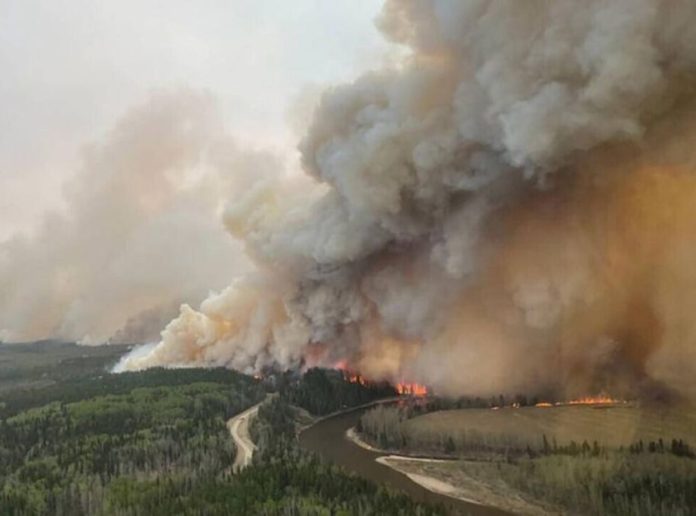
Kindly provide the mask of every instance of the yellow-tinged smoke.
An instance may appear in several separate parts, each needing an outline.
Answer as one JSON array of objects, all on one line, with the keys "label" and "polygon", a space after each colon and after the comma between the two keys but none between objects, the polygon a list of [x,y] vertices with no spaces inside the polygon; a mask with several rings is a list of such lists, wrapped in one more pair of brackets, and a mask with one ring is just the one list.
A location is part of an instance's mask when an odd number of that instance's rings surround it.
[{"label": "yellow-tinged smoke", "polygon": [[[567,397],[589,392],[614,392],[626,396],[648,395],[657,383],[682,393],[691,393],[692,356],[696,349],[696,324],[690,314],[696,303],[694,260],[696,256],[696,173],[679,167],[639,167],[579,176],[572,184],[546,192],[538,192],[496,219],[499,235],[490,259],[477,281],[456,300],[441,333],[421,351],[422,375],[430,379],[429,368],[441,368],[442,381],[431,380],[439,390],[449,392],[522,392],[542,388],[565,391]],[[476,371],[476,374],[458,375],[456,371]]]},{"label": "yellow-tinged smoke", "polygon": [[343,363],[369,376],[418,382],[446,392],[483,394],[535,390],[561,392],[569,397],[605,391],[618,396],[675,393],[691,396],[696,363],[696,327],[690,315],[696,305],[696,122],[694,93],[696,84],[696,4],[685,0],[510,1],[388,0],[378,24],[387,37],[411,50],[402,63],[325,92],[300,148],[308,181],[290,188],[286,182],[262,181],[229,205],[224,218],[229,231],[243,240],[259,270],[205,301],[198,312],[185,306],[150,353],[127,359],[122,367],[134,369],[165,364],[225,365],[251,372],[264,368]]}]

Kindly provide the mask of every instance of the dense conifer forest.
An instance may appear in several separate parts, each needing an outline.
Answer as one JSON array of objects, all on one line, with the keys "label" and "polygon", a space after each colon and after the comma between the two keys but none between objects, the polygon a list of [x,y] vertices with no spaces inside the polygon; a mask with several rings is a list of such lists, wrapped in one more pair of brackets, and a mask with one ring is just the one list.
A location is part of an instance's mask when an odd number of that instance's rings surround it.
[{"label": "dense conifer forest", "polygon": [[[77,371],[82,359],[91,365],[83,373],[65,377],[59,373],[60,362],[45,367],[51,382],[28,384],[21,381],[3,393],[0,408],[0,516],[46,515],[89,515],[258,514],[265,515],[440,514],[441,510],[412,502],[408,497],[385,490],[347,473],[298,448],[296,437],[300,418],[305,424],[312,419],[306,413],[323,414],[395,394],[388,385],[364,386],[348,382],[340,372],[315,369],[304,375],[282,373],[263,381],[225,369],[153,369],[137,373],[109,374],[106,369],[111,356],[102,352],[99,357],[67,357]],[[253,464],[236,475],[230,470],[235,456],[235,446],[225,423],[228,418],[265,399],[270,391],[275,391],[261,407],[251,430],[259,449]]]},{"label": "dense conifer forest", "polygon": [[310,414],[322,416],[343,409],[368,403],[378,399],[396,396],[397,392],[393,386],[387,383],[363,383],[347,381],[345,373],[341,371],[316,368],[311,368],[299,378],[292,378],[292,375],[284,375],[280,381],[279,390],[281,397],[289,403],[306,409]]},{"label": "dense conifer forest", "polygon": [[[189,488],[225,474],[234,458],[235,449],[225,424],[226,419],[263,399],[265,393],[259,382],[240,374],[224,370],[153,370],[55,385],[51,389],[56,399],[72,400],[82,391],[84,398],[78,401],[53,401],[37,407],[20,410],[17,400],[27,403],[24,397],[13,398],[4,411],[16,414],[0,419],[0,506],[5,514],[92,514],[139,510],[135,492],[147,493],[155,485],[181,485]],[[113,394],[94,394],[105,390]]]}]

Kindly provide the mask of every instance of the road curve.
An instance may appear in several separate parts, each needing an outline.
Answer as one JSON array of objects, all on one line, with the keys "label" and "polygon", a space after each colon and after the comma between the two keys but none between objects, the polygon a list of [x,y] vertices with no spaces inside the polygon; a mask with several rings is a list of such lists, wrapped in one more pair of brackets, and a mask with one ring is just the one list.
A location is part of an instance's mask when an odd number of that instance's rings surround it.
[{"label": "road curve", "polygon": [[227,420],[227,426],[235,443],[237,451],[234,463],[232,469],[236,472],[249,465],[251,462],[256,446],[251,439],[249,432],[249,423],[252,418],[255,417],[262,402]]}]

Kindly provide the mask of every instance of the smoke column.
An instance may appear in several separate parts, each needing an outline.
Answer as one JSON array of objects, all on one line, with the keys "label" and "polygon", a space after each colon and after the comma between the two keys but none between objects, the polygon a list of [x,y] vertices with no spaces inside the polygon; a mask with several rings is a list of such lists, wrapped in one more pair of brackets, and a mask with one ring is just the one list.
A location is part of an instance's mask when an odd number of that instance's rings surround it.
[{"label": "smoke column", "polygon": [[229,203],[223,217],[228,231],[242,241],[256,269],[205,300],[197,311],[185,304],[151,351],[126,359],[122,366],[129,370],[161,365],[223,365],[244,371],[346,363],[369,377],[418,381],[445,393],[480,394],[552,389],[571,395],[606,390],[619,393],[662,388],[691,397],[696,360],[696,174],[696,106],[693,96],[696,73],[696,4],[687,0],[539,1],[387,0],[377,23],[386,38],[409,49],[404,60],[324,93],[300,147],[306,178],[260,181]]},{"label": "smoke column", "polygon": [[7,341],[23,341],[54,337],[98,344],[106,341],[141,342],[157,337],[163,326],[175,315],[182,300],[202,301],[212,288],[221,288],[230,281],[233,271],[249,268],[240,245],[228,237],[218,217],[225,199],[244,188],[257,176],[280,173],[279,161],[270,152],[242,151],[224,132],[216,104],[209,95],[191,90],[159,93],[127,113],[103,139],[85,148],[82,167],[64,188],[65,210],[48,214],[40,227],[32,235],[20,235],[0,245],[0,338]]}]

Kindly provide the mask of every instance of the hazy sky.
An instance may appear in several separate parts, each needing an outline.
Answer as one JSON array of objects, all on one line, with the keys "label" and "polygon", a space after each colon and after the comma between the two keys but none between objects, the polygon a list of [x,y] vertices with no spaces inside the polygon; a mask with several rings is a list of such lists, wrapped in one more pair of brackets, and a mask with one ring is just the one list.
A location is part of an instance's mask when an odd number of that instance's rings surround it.
[{"label": "hazy sky", "polygon": [[377,66],[389,50],[372,23],[382,3],[378,0],[210,0],[192,1],[119,0],[1,0],[0,5],[0,213],[0,242],[14,233],[32,228],[43,211],[60,206],[62,182],[78,169],[81,146],[102,137],[121,114],[156,90],[183,87],[207,89],[218,98],[228,126],[237,139],[253,144],[291,149],[295,139],[286,120],[289,107],[310,87],[353,79],[360,70]]}]

